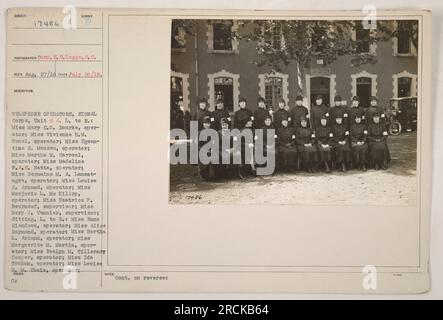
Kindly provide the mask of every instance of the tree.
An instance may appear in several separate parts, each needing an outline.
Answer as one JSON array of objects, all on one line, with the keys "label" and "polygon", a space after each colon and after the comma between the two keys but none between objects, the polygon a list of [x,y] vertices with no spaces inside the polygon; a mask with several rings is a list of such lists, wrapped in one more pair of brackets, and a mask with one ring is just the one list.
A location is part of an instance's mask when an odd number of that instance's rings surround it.
[{"label": "tree", "polygon": [[[362,48],[371,44],[390,40],[398,35],[399,29],[395,27],[393,20],[366,21],[362,20],[351,21],[347,20],[245,20],[237,20],[239,28],[231,34],[234,39],[257,43],[256,49],[260,53],[251,59],[251,63],[259,67],[266,66],[270,67],[273,71],[280,72],[283,67],[292,63],[296,64],[300,73],[300,80],[305,81],[304,73],[311,67],[312,61],[322,59],[325,66],[332,63],[342,56],[350,56],[350,66],[357,66],[365,64],[372,64],[377,62],[377,57]],[[413,45],[418,49],[418,20],[401,20],[402,29],[409,30]],[[174,20],[174,26],[180,26],[187,34],[195,35],[197,28],[197,20]],[[353,33],[357,33],[365,35],[362,37],[353,37]],[[307,87],[302,82],[302,88]],[[205,23],[211,23],[208,19]]]},{"label": "tree", "polygon": [[[260,67],[265,65],[276,71],[281,71],[282,67],[294,63],[298,65],[301,80],[305,79],[304,74],[311,66],[313,60],[321,59],[325,65],[332,64],[339,56],[350,56],[351,66],[356,66],[368,63],[372,64],[377,62],[377,57],[362,49],[363,45],[368,46],[373,43],[389,40],[397,34],[398,30],[394,28],[392,21],[379,21],[371,23],[363,21],[338,21],[318,20],[314,21],[302,20],[243,20],[238,23],[241,27],[233,36],[238,38],[257,42],[257,51],[261,53],[250,62]],[[417,21],[410,20],[405,22],[411,31],[411,36],[414,46],[418,47],[418,26]],[[362,38],[353,37],[354,32],[366,30],[366,36]],[[275,43],[278,38],[283,40],[279,43]]]}]

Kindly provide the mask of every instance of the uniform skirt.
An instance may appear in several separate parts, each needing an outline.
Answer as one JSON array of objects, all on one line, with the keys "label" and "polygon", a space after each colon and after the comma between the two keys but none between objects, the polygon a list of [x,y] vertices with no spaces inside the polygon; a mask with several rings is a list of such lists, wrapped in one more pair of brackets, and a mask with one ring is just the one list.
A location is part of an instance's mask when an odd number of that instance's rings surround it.
[{"label": "uniform skirt", "polygon": [[352,152],[353,160],[357,163],[359,163],[366,162],[368,146],[366,143],[362,145],[353,145],[352,148]]},{"label": "uniform skirt", "polygon": [[342,145],[338,144],[334,147],[334,157],[336,162],[349,162],[351,159],[350,148],[349,144]]},{"label": "uniform skirt", "polygon": [[390,160],[390,153],[387,144],[384,142],[370,142],[369,145],[369,152],[371,161],[375,161],[379,163],[384,163],[384,162],[388,163]]},{"label": "uniform skirt", "polygon": [[297,164],[298,158],[298,152],[296,147],[294,146],[279,146],[278,149],[279,164],[285,167],[294,166]]},{"label": "uniform skirt", "polygon": [[325,148],[320,144],[318,144],[318,149],[319,159],[321,162],[325,162],[333,160],[332,159],[332,153],[331,155],[332,147],[330,146]]},{"label": "uniform skirt", "polygon": [[314,162],[318,161],[318,151],[316,145],[314,145],[307,147],[303,145],[301,146],[299,146],[298,149],[300,156],[301,161],[305,162],[303,163],[310,162]]}]

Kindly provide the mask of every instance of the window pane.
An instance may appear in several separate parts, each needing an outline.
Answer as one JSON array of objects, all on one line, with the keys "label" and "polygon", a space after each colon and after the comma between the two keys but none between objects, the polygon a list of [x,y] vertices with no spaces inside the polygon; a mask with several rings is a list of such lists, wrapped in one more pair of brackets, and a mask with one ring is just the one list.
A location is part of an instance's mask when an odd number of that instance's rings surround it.
[{"label": "window pane", "polygon": [[408,77],[402,77],[398,79],[398,97],[407,97],[411,96],[411,89],[412,79]]},{"label": "window pane", "polygon": [[182,27],[181,27],[174,21],[172,22],[171,39],[171,48],[176,49],[180,49],[185,47],[185,33]]},{"label": "window pane", "polygon": [[406,54],[410,53],[411,47],[411,35],[410,24],[409,24],[405,21],[398,21],[397,24],[398,28],[397,33],[397,37],[398,43],[397,45],[398,53],[402,54]]},{"label": "window pane", "polygon": [[282,78],[278,77],[266,77],[265,80],[265,96],[266,104],[269,106],[273,106],[273,107],[277,106],[277,105],[279,101],[282,97],[283,90],[282,89]]},{"label": "window pane", "polygon": [[214,50],[232,50],[232,46],[231,31],[232,23],[228,22],[219,22],[213,24],[213,35],[214,41],[213,46]]},{"label": "window pane", "polygon": [[214,79],[214,83],[218,85],[232,85],[233,83],[233,78],[227,77],[218,77]]},{"label": "window pane", "polygon": [[364,29],[360,22],[356,22],[356,34],[357,48],[358,52],[369,52],[370,44],[370,30],[368,29]]},{"label": "window pane", "polygon": [[183,82],[182,78],[173,76],[172,78],[171,76],[171,93],[173,93],[182,94],[182,90]]}]

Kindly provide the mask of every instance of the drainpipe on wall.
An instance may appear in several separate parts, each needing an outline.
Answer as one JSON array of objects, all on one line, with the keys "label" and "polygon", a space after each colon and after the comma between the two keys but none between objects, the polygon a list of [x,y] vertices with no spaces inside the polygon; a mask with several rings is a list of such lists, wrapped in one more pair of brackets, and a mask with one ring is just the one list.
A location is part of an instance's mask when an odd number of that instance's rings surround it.
[{"label": "drainpipe on wall", "polygon": [[[199,77],[198,58],[199,57],[198,50],[198,23],[197,21],[195,32],[194,48],[195,50],[195,95],[196,99],[198,99],[199,95]],[[196,103],[194,105],[198,104],[197,103],[197,100]]]}]

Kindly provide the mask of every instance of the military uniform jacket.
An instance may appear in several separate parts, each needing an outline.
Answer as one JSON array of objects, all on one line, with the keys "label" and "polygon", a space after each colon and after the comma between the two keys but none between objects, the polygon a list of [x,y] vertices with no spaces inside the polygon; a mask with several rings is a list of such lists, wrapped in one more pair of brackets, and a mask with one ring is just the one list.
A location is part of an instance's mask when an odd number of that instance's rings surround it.
[{"label": "military uniform jacket", "polygon": [[301,126],[300,121],[301,118],[303,117],[307,119],[309,119],[309,113],[308,109],[304,106],[295,106],[291,111],[291,112],[293,123],[294,128],[297,128]]},{"label": "military uniform jacket", "polygon": [[385,113],[383,108],[379,106],[371,106],[366,109],[366,121],[371,124],[374,114],[379,113],[381,118],[384,119],[385,119]]},{"label": "military uniform jacket", "polygon": [[217,110],[213,111],[212,115],[214,119],[214,126],[216,130],[220,130],[221,128],[220,120],[223,118],[226,118],[230,124],[231,122],[231,120],[230,115],[228,111],[223,109],[224,110],[215,109]]},{"label": "military uniform jacket", "polygon": [[287,146],[285,147],[294,146],[295,144],[295,135],[294,128],[289,126],[285,127],[281,126],[278,130],[277,136],[278,136],[277,140],[279,146]]},{"label": "military uniform jacket", "polygon": [[214,120],[212,114],[213,113],[206,109],[203,110],[199,109],[198,109],[192,120],[197,121],[198,121],[198,127],[199,131],[203,129],[203,118],[207,116],[211,118],[211,127],[213,127]]},{"label": "military uniform jacket", "polygon": [[339,124],[334,124],[332,127],[332,133],[333,135],[332,140],[334,144],[338,144],[338,142],[343,141],[344,141],[347,143],[349,143],[349,132],[345,125],[344,124],[338,125]]},{"label": "military uniform jacket", "polygon": [[252,111],[246,108],[242,109],[240,109],[235,112],[234,119],[234,127],[241,130],[242,129],[243,129],[248,121],[253,119]]},{"label": "military uniform jacket", "polygon": [[357,124],[358,123],[353,123],[350,127],[350,139],[351,143],[364,142],[368,141],[367,140],[367,133],[366,127],[363,123]]},{"label": "military uniform jacket", "polygon": [[171,110],[171,124],[170,122],[171,129],[174,128],[186,129],[185,128],[184,112],[178,107],[176,107]]},{"label": "military uniform jacket", "polygon": [[273,118],[274,122],[274,126],[278,129],[278,128],[282,127],[282,120],[284,119],[288,119],[288,128],[291,124],[291,120],[292,121],[290,112],[289,112],[284,109],[279,109],[274,113]]},{"label": "military uniform jacket", "polygon": [[308,127],[300,127],[296,129],[296,142],[298,145],[302,145],[310,143],[313,145],[316,143],[315,135],[312,129]]},{"label": "military uniform jacket", "polygon": [[348,118],[348,111],[346,107],[342,106],[334,106],[329,109],[330,117],[331,120],[334,124],[336,118],[342,118],[345,120],[349,119]]},{"label": "military uniform jacket", "polygon": [[363,120],[365,117],[365,111],[363,107],[359,106],[357,107],[350,107],[348,110],[348,119],[350,119],[351,124],[354,120],[356,116],[362,117]]},{"label": "military uniform jacket", "polygon": [[329,116],[328,108],[324,105],[319,105],[321,106],[315,105],[314,104],[311,108],[311,119],[313,127],[314,128],[316,128],[320,123],[321,118],[325,117],[326,118],[330,117]]},{"label": "military uniform jacket", "polygon": [[269,126],[265,126],[261,129],[263,129],[263,145],[269,145],[268,142],[268,131],[270,130],[274,130],[275,146],[277,143],[277,137],[278,139],[277,131],[272,124]]},{"label": "military uniform jacket", "polygon": [[257,108],[259,109],[255,110],[253,114],[254,118],[254,128],[258,129],[264,127],[264,121],[266,118],[266,117],[270,116],[269,110],[268,110],[265,108]]},{"label": "military uniform jacket", "polygon": [[333,135],[332,131],[330,127],[331,126],[326,125],[326,126],[321,125],[319,126],[318,126],[315,132],[316,140],[317,138],[318,143],[323,144],[327,144],[332,145],[333,139],[332,141]]},{"label": "military uniform jacket", "polygon": [[387,141],[388,133],[384,124],[380,123],[377,124],[373,122],[372,123],[368,125],[368,130],[367,128],[368,134],[368,141],[371,142],[383,142]]}]

